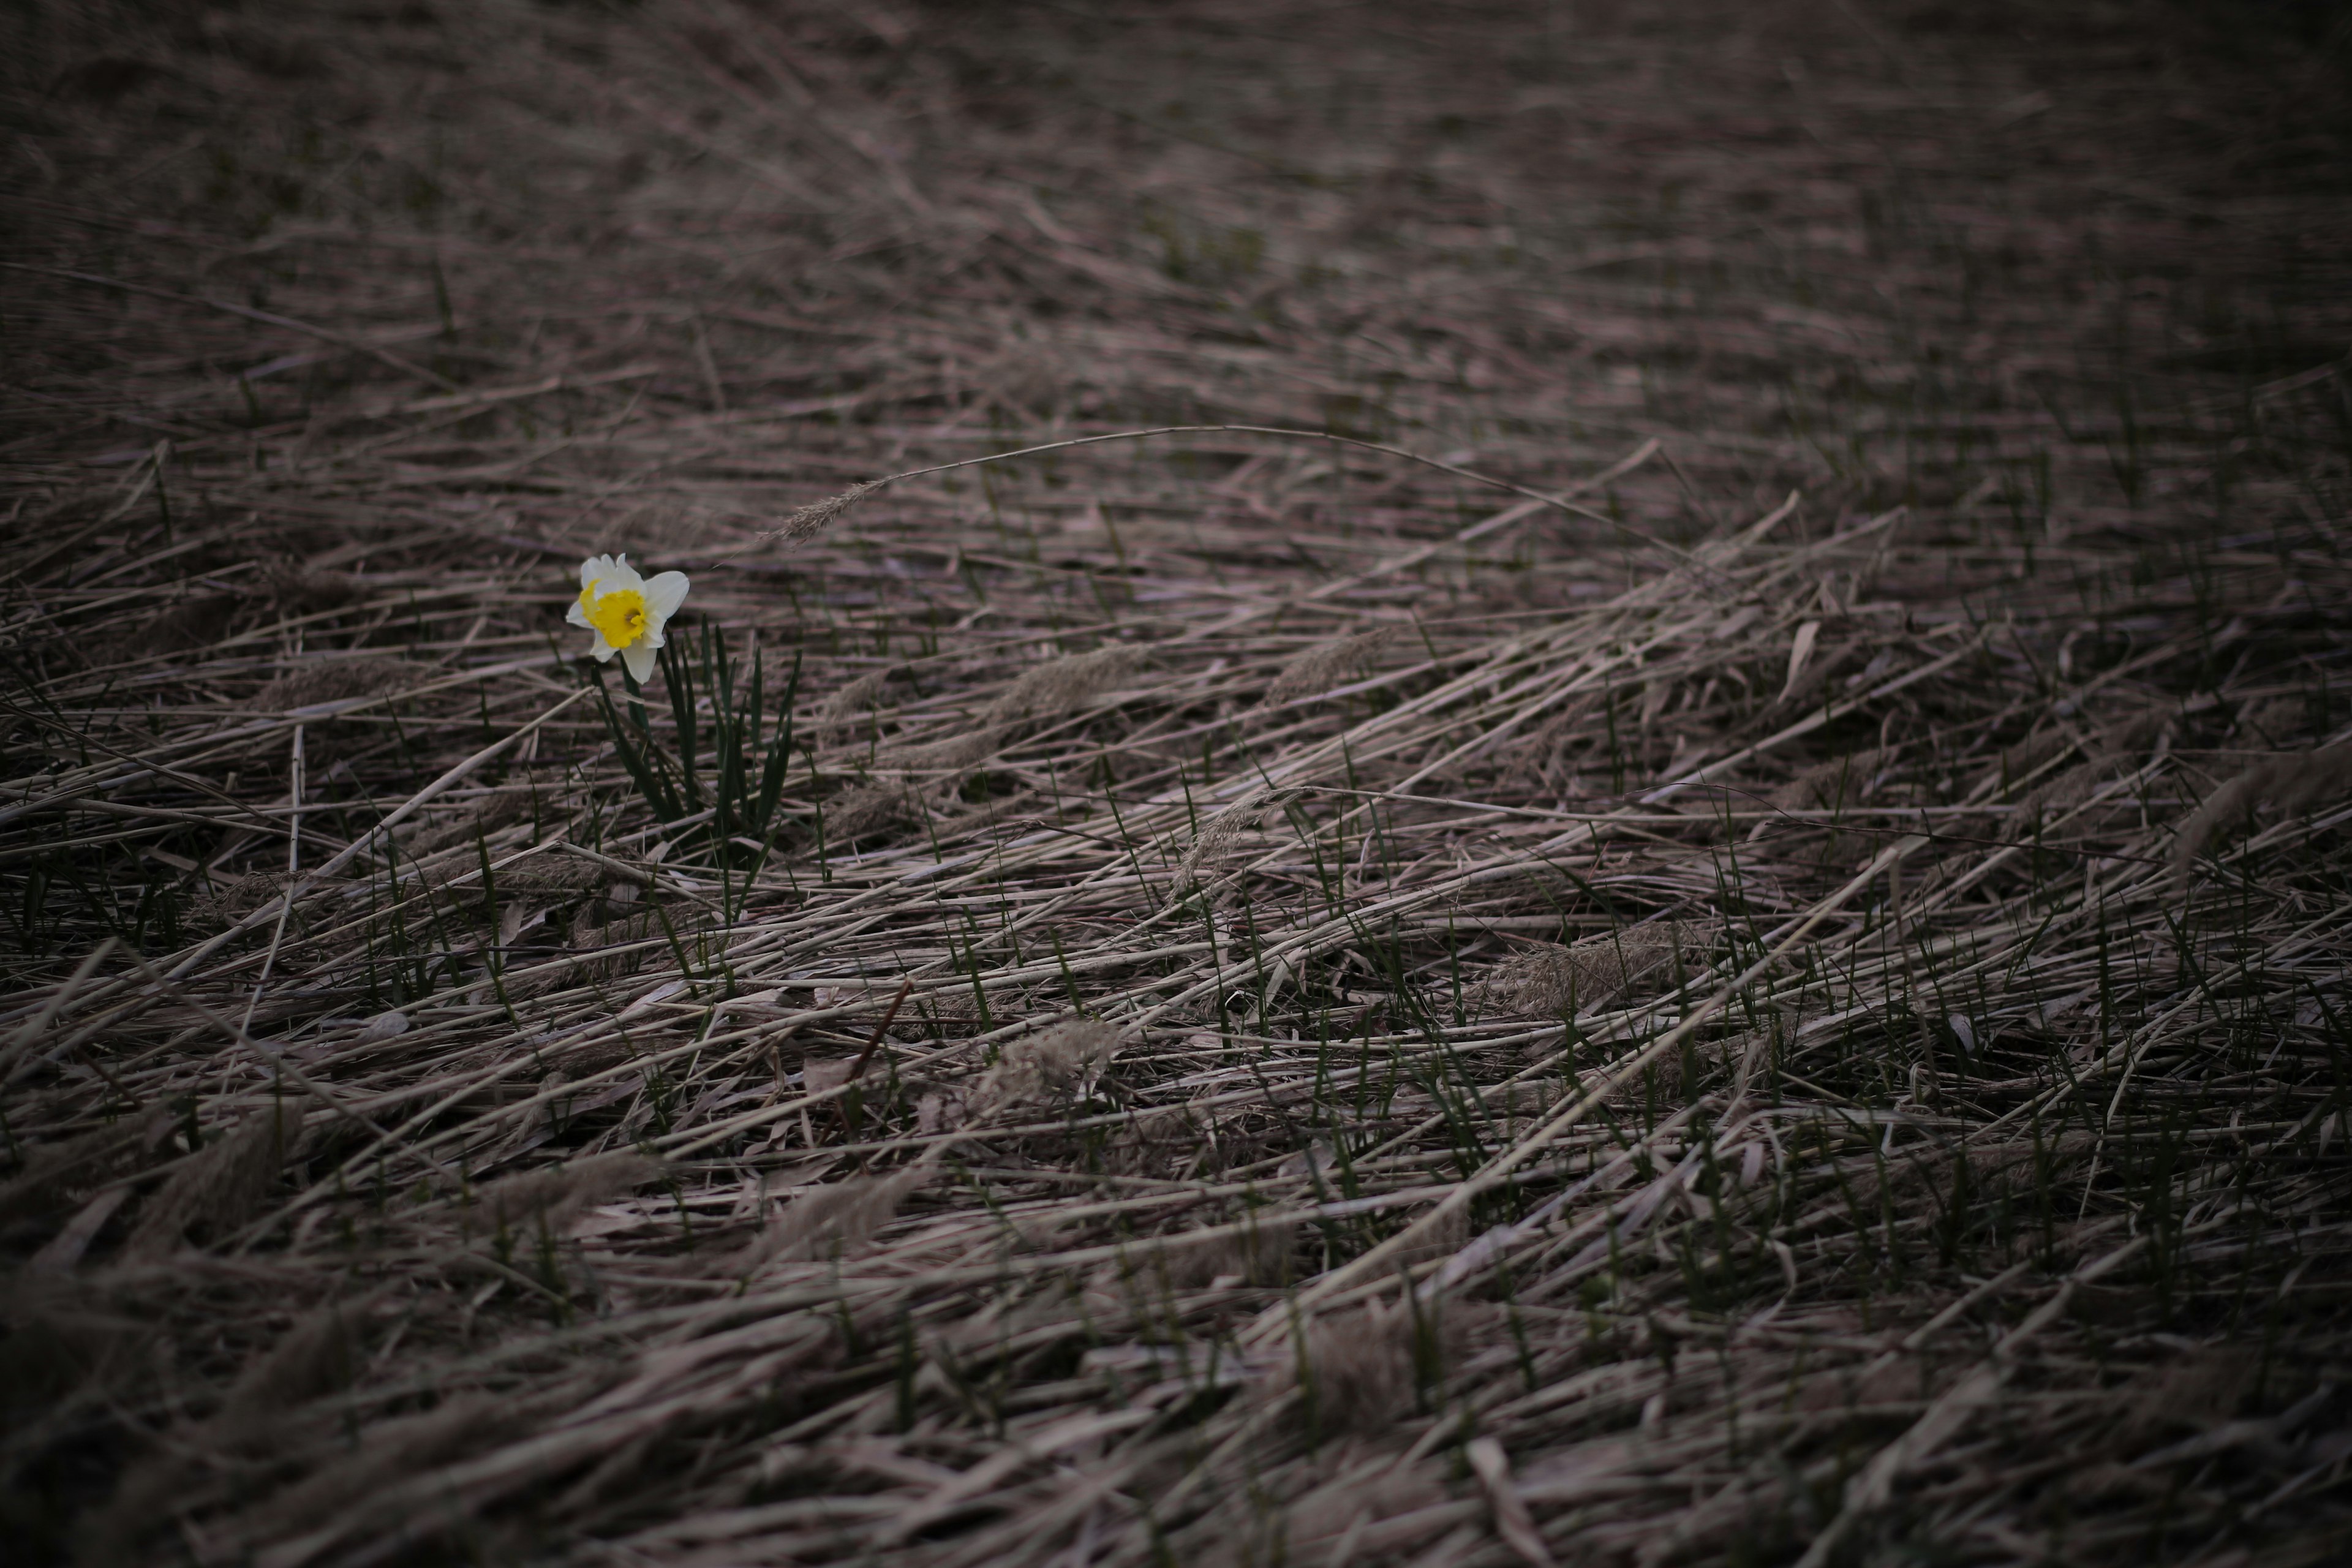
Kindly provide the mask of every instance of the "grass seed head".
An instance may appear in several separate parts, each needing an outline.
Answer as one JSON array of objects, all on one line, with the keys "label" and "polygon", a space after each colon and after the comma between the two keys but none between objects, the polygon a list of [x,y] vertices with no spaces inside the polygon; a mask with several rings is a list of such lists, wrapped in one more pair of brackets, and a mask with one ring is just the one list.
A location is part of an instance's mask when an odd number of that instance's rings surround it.
[{"label": "grass seed head", "polygon": [[1276,708],[1299,699],[1325,691],[1361,668],[1396,638],[1402,628],[1392,623],[1344,637],[1307,651],[1288,664],[1271,683],[1260,703],[1261,710]]},{"label": "grass seed head", "polygon": [[796,510],[777,528],[761,536],[764,542],[793,545],[821,533],[835,521],[886,481],[865,481]]},{"label": "grass seed head", "polygon": [[818,709],[818,724],[826,731],[856,725],[876,705],[889,681],[892,671],[886,668],[862,675],[832,693]]},{"label": "grass seed head", "polygon": [[1075,711],[1099,694],[1114,688],[1134,671],[1141,660],[1138,650],[1124,644],[1113,644],[1085,654],[1065,656],[1026,670],[984,711],[983,725],[995,726],[1019,721],[1047,722]]},{"label": "grass seed head", "polygon": [[282,711],[379,695],[420,684],[446,673],[439,668],[394,658],[367,657],[319,661],[275,679],[256,693],[252,705],[266,710]]},{"label": "grass seed head", "polygon": [[2174,847],[2172,867],[2175,879],[2185,885],[2198,854],[2225,822],[2266,803],[2284,813],[2294,813],[2316,802],[2335,798],[2352,789],[2352,740],[2325,747],[2259,762],[2218,786],[2181,826]]},{"label": "grass seed head", "polygon": [[130,1117],[18,1154],[24,1167],[0,1186],[0,1218],[49,1211],[76,1201],[92,1187],[149,1162],[172,1133],[175,1122],[167,1112],[156,1111],[142,1117]]},{"label": "grass seed head", "polygon": [[287,1136],[299,1124],[272,1109],[252,1112],[234,1130],[219,1137],[181,1166],[146,1203],[123,1250],[126,1258],[152,1259],[178,1250],[193,1231],[214,1238],[237,1228],[255,1212],[273,1184],[285,1157]]},{"label": "grass seed head", "polygon": [[969,1098],[971,1112],[976,1118],[1009,1113],[1050,1100],[1080,1096],[1087,1091],[1118,1050],[1121,1033],[1114,1026],[1085,1018],[1066,1018],[1007,1044]]},{"label": "grass seed head", "polygon": [[1444,1329],[1425,1308],[1418,1311],[1407,1302],[1377,1302],[1321,1315],[1309,1323],[1288,1362],[1269,1384],[1271,1393],[1297,1392],[1308,1426],[1325,1435],[1381,1433],[1413,1408],[1417,1383],[1431,1368],[1424,1364],[1433,1355],[1442,1365],[1444,1344]]},{"label": "grass seed head", "polygon": [[1261,786],[1232,803],[1203,824],[1179,865],[1171,892],[1180,894],[1206,879],[1203,868],[1212,868],[1228,853],[1243,836],[1257,826],[1276,800],[1273,793]]},{"label": "grass seed head", "polygon": [[476,1191],[471,1213],[493,1227],[515,1232],[530,1226],[556,1237],[586,1208],[653,1180],[659,1173],[658,1164],[632,1150],[591,1156],[557,1166],[526,1172],[487,1184]]},{"label": "grass seed head", "polygon": [[1591,1011],[1687,953],[1711,945],[1717,928],[1713,922],[1666,921],[1590,937],[1570,946],[1545,942],[1503,962],[1480,984],[1481,999],[1507,1012],[1531,1018],[1558,1018]]},{"label": "grass seed head", "polygon": [[853,1256],[895,1216],[901,1203],[930,1176],[932,1167],[917,1163],[883,1176],[850,1177],[819,1185],[794,1197],[728,1266],[729,1274],[747,1275],[771,1263],[819,1261]]}]

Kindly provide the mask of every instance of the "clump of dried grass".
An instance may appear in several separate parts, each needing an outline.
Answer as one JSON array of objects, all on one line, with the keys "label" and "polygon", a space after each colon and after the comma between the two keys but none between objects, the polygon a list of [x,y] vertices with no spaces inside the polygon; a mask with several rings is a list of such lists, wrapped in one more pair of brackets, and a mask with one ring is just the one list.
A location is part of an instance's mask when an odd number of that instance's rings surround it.
[{"label": "clump of dried grass", "polygon": [[1272,1396],[1296,1395],[1301,1417],[1311,1433],[1377,1435],[1413,1409],[1420,1394],[1442,1382],[1448,1352],[1461,1337],[1433,1309],[1402,1300],[1389,1300],[1319,1315],[1307,1325],[1286,1363],[1267,1385]]},{"label": "clump of dried grass", "polygon": [[438,668],[396,658],[369,656],[352,658],[325,659],[278,677],[263,687],[251,700],[254,706],[269,710],[281,711],[380,695],[427,681],[446,673]]},{"label": "clump of dried grass", "polygon": [[240,1533],[254,1542],[283,1541],[358,1515],[376,1532],[398,1538],[401,1521],[388,1515],[384,1506],[393,1489],[441,1464],[478,1450],[505,1435],[527,1426],[532,1414],[526,1404],[487,1393],[467,1392],[449,1394],[429,1410],[375,1421],[365,1430],[356,1449],[321,1465],[306,1479],[275,1494],[239,1518]]},{"label": "clump of dried grass", "polygon": [[[825,804],[827,837],[845,845],[904,823],[922,820],[924,798],[906,775],[935,773],[951,779],[994,753],[1010,732],[1022,723],[1046,723],[1073,712],[1130,676],[1141,660],[1137,649],[1115,644],[1086,654],[1064,656],[1028,669],[985,707],[975,728],[960,734],[889,751],[880,761],[885,775],[845,792]],[[828,727],[849,721],[852,711],[880,690],[880,676],[868,675],[819,710]],[[856,690],[868,680],[876,683],[866,691]]]},{"label": "clump of dried grass", "polygon": [[2291,693],[2251,704],[2242,710],[2235,727],[2238,733],[2269,747],[2279,748],[2294,738],[2305,733],[2315,722],[2311,702],[2302,695]]},{"label": "clump of dried grass", "polygon": [[292,615],[307,615],[335,608],[360,597],[365,585],[349,574],[329,570],[309,569],[291,563],[280,563],[268,569],[267,579],[271,595],[282,612]]},{"label": "clump of dried grass", "polygon": [[1375,1550],[1390,1557],[1431,1547],[1432,1538],[1458,1530],[1458,1522],[1443,1509],[1450,1496],[1434,1464],[1393,1457],[1369,1436],[1345,1438],[1318,1450],[1307,1489],[1290,1500],[1260,1510],[1225,1510],[1178,1542],[1183,1560],[1210,1568],[1258,1568],[1279,1562],[1321,1564],[1360,1561]]},{"label": "clump of dried grass", "polygon": [[1361,668],[1397,638],[1402,628],[1391,624],[1343,637],[1307,651],[1286,666],[1270,683],[1259,705],[1263,710],[1280,707],[1302,698],[1328,690],[1345,677]]},{"label": "clump of dried grass", "polygon": [[218,642],[227,632],[246,603],[244,595],[233,592],[191,595],[142,629],[136,637],[111,650],[115,657],[131,658],[205,648]]},{"label": "clump of dried grass", "polygon": [[1280,1287],[1291,1284],[1298,1272],[1302,1229],[1296,1222],[1274,1221],[1260,1224],[1254,1214],[1246,1214],[1239,1221],[1243,1228],[1236,1234],[1222,1235],[1204,1242],[1189,1242],[1181,1235],[1169,1238],[1160,1251],[1171,1284],[1181,1289],[1197,1289],[1228,1278],[1254,1287]]},{"label": "clump of dried grass", "polygon": [[856,724],[877,702],[888,682],[893,671],[887,668],[862,675],[830,694],[817,710],[817,722],[823,730],[835,731]]},{"label": "clump of dried grass", "polygon": [[11,1149],[20,1169],[0,1187],[0,1217],[46,1212],[71,1202],[93,1187],[147,1163],[172,1134],[174,1123],[168,1112],[155,1111],[143,1116],[124,1118],[59,1141],[25,1150],[20,1144]]},{"label": "clump of dried grass", "polygon": [[1276,793],[1261,786],[1230,804],[1202,825],[1180,861],[1171,887],[1171,893],[1179,895],[1207,879],[1205,869],[1219,862],[1246,833],[1256,827],[1279,800]]},{"label": "clump of dried grass", "polygon": [[[2172,1333],[2275,1346],[2239,1415],[2271,1421],[2282,1380],[2339,1359],[2341,1261],[2317,1246],[2249,1246],[2214,1194],[2292,1217],[2344,1205],[2325,1019],[2341,1015],[2332,842],[2264,862],[2211,995],[2129,959],[2168,927],[2170,847],[2140,813],[2046,812],[2031,848],[1996,845],[1962,776],[2032,714],[2005,762],[2030,811],[2102,786],[2144,754],[2054,709],[2050,650],[2082,626],[2078,584],[2126,620],[2129,669],[2079,639],[2065,693],[2177,706],[2179,744],[2310,744],[2308,710],[2227,715],[2311,678],[2306,622],[2336,612],[2289,588],[2343,553],[2333,524],[2248,490],[2232,506],[2277,527],[2135,600],[2214,468],[2178,435],[2142,431],[2177,466],[2129,513],[2101,504],[2107,456],[1982,388],[2007,464],[2048,448],[2068,568],[2036,574],[2004,524],[1926,492],[1915,523],[1857,523],[1884,470],[1828,479],[1801,443],[1678,441],[1677,482],[1620,466],[1591,513],[1549,508],[1508,566],[1462,538],[1464,497],[1338,436],[1283,447],[1262,436],[1184,432],[1169,459],[993,468],[985,511],[943,484],[826,532],[914,444],[950,455],[1013,363],[1075,428],[1130,405],[1272,399],[1281,418],[1330,425],[1375,353],[1378,399],[1402,422],[1477,427],[1531,488],[1585,470],[1595,421],[1627,416],[1607,378],[1550,373],[1599,342],[1652,364],[1655,392],[1691,410],[1746,406],[1654,264],[1622,255],[1547,304],[1418,222],[1413,143],[1366,113],[1430,121],[1460,53],[1485,80],[1525,29],[1496,12],[1444,37],[1355,36],[1334,114],[1253,119],[1253,142],[1309,168],[1335,125],[1405,158],[1342,220],[1332,266],[1249,280],[1211,223],[1252,224],[1280,192],[1246,170],[1190,203],[1185,158],[1005,128],[1067,122],[1042,53],[1139,89],[1181,51],[1104,47],[1048,8],[900,31],[890,7],[738,7],[708,25],[651,0],[636,50],[593,7],[370,17],[370,78],[432,98],[449,80],[407,47],[508,59],[520,112],[426,159],[395,113],[329,180],[269,164],[272,127],[332,139],[342,82],[237,97],[277,0],[219,37],[198,108],[160,72],[127,117],[88,113],[89,71],[31,114],[79,206],[38,207],[37,248],[119,258],[131,289],[1,273],[25,322],[12,668],[51,727],[21,717],[0,786],[12,1257],[84,1241],[93,1266],[9,1290],[0,1478],[98,1474],[151,1434],[157,1452],[202,1456],[152,1486],[135,1562],[192,1553],[323,1567],[467,1553],[650,1563],[1795,1558],[1868,1455],[1935,1472],[1853,1489],[1860,1531],[1835,1549],[1898,1548],[1917,1529],[1965,1556],[2160,1555],[2333,1542],[2326,1422],[2167,1458],[2155,1427],[2095,1442],[2116,1479],[2098,1518],[2050,1480],[2076,1434],[2119,1426]],[[667,545],[696,572],[694,615],[793,644],[797,700],[772,855],[685,852],[659,885],[547,854],[499,869],[498,915],[571,904],[581,948],[489,985],[502,931],[472,837],[512,826],[436,804],[390,863],[372,846],[267,958],[176,939],[154,867],[279,892],[296,825],[314,868],[384,804],[548,710],[548,667],[514,668],[561,625],[573,540]],[[2019,290],[1874,225],[1859,274],[1844,247],[1884,63],[1850,65],[1851,33],[1749,51],[1809,61],[1808,130],[1773,153],[1788,203],[1846,191],[1776,233],[1725,184],[1740,159],[1706,159],[1682,209],[1732,266],[1710,332],[1753,351],[1801,401],[1900,358],[1967,270],[1970,330],[2067,362],[2068,218]],[[1768,942],[1820,919],[1680,1044],[1659,1119],[1559,1062],[1559,1011],[1624,1001],[1671,962],[1590,943],[1514,971],[1512,942],[1619,908],[1734,908]],[[1287,1309],[1469,1179],[1468,1208],[1379,1259],[1444,1301],[1449,1324],[1479,1300],[1524,1307],[1513,1342],[1444,1359],[1447,1401],[1394,1310],[1310,1313],[1306,1361],[1333,1388],[1323,1443],[1233,1390],[1277,1366]],[[162,1154],[153,1110],[236,1129],[282,1100],[316,1121],[293,1183],[116,1269],[144,1210],[121,1183]],[[797,749],[875,710],[879,660],[971,718],[931,729],[929,701],[872,781],[941,790],[990,763],[987,809],[939,811],[923,843],[803,854],[841,770]],[[1556,153],[1562,122],[1531,100],[1446,134],[1442,199],[1458,233],[1477,213],[1584,211],[1592,192]],[[1669,738],[1772,777],[1780,758],[1854,752],[1784,796],[1796,814],[1880,780],[1854,823],[1780,819],[1735,854],[1699,816],[1640,805]],[[519,765],[570,789],[564,824],[608,863],[676,826],[654,820],[585,708],[556,715],[479,782]],[[288,767],[299,713],[237,695],[320,655],[480,667],[481,679],[306,730],[306,773]],[[2125,1234],[2145,1249],[2046,1319],[2027,1405],[1909,1425],[1967,1367],[1969,1322],[2056,1300]],[[854,1118],[802,1117],[777,1079],[787,1048],[836,1089],[874,1020],[837,1016],[877,974],[919,973],[929,999],[919,1043],[872,1058]],[[779,243],[796,300],[750,299],[677,259],[735,230],[746,169],[814,212]],[[449,302],[427,367],[382,347],[425,321],[373,167],[435,169]],[[1672,145],[1646,68],[1655,42],[1602,21],[1579,38],[1578,122]],[[1433,650],[1371,701],[1301,700],[1371,662],[1352,638],[1299,652],[1296,607],[1392,616],[1410,603]],[[1078,1103],[1111,1047],[1015,1044],[981,1070],[963,1043],[1066,995],[1118,1021],[1118,1112]],[[299,1065],[379,1141],[259,1072],[247,1044],[118,966],[72,973],[102,935],[142,944],[159,971]],[[671,1199],[583,1213],[530,1176],[649,1146]],[[960,159],[898,154],[940,133],[1048,164],[1086,144],[1031,204],[971,196]],[[2266,450],[2338,452],[2329,384],[2252,388]],[[362,1354],[288,1304],[387,1270],[400,1315]],[[1743,269],[1759,236],[1831,233],[1803,313],[1742,327],[1795,251]],[[236,126],[223,160],[121,158],[122,129],[199,112]],[[1145,634],[1171,679],[1105,681],[1024,650]],[[1185,30],[1220,68],[1324,80],[1285,37]],[[1239,865],[1266,795],[1202,820],[1191,803],[1271,776],[1297,784],[1283,842]],[[1755,534],[1695,523],[1759,483],[1805,485],[1808,511]],[[804,494],[797,545],[735,572],[717,537]],[[169,420],[202,429],[126,476],[89,419]],[[607,189],[641,115],[709,153]],[[1124,170],[1170,193],[1166,268],[1132,254]],[[525,1231],[569,1229],[523,1258],[480,1247],[452,1173]],[[218,366],[332,351],[222,418]],[[535,82],[588,94],[594,134],[541,146]],[[1594,1022],[1601,1059],[1692,1016],[1682,999]],[[1082,1360],[1096,1346],[1146,1370],[1150,1406],[1108,1403]],[[1923,100],[1990,113],[1937,49],[1912,54]],[[1921,476],[1990,460],[1948,440],[1954,422],[1916,422]],[[1315,1218],[1194,1248],[1242,1201]],[[789,366],[815,405],[781,413],[730,400]],[[478,324],[529,318],[551,284],[587,307],[521,339]],[[512,1419],[419,1400],[484,1376]],[[1177,898],[1156,850],[1181,856],[1179,890],[1231,873],[1219,910]],[[56,649],[125,649],[131,670],[78,676]],[[1885,877],[1821,910],[1874,853],[1911,837]],[[1870,395],[1790,411],[1883,429]],[[1171,1348],[1244,1346],[1215,1384]],[[231,1438],[257,1409],[286,1411],[283,1444]],[[471,151],[525,137],[533,182]],[[667,702],[642,715],[657,749],[680,751]],[[135,383],[88,369],[152,343]],[[2082,400],[2062,368],[2036,386],[2053,411]],[[1970,636],[1992,601],[2023,629]]]},{"label": "clump of dried grass", "polygon": [[709,911],[699,908],[633,902],[612,909],[602,907],[614,900],[590,898],[573,912],[567,935],[569,946],[576,955],[568,965],[580,981],[604,983],[636,972],[656,956],[656,946],[667,951],[675,943],[690,943],[709,926]]},{"label": "clump of dried grass", "polygon": [[1775,789],[1767,799],[1775,809],[1785,811],[1833,810],[1856,805],[1867,799],[1885,758],[1882,749],[1873,748],[1823,761],[1805,769]]},{"label": "clump of dried grass", "polygon": [[[2019,796],[2007,829],[2011,837],[2031,834],[2042,821],[2084,805],[2118,774],[2118,770],[2137,766],[2143,753],[2164,734],[2172,716],[2161,709],[2148,708],[2122,714],[2094,729],[2082,742],[2082,759]],[[2036,758],[2032,751],[2024,752],[2020,760],[2036,766],[2063,752],[2066,736],[2053,734]],[[2010,777],[2023,776],[2013,768]]]},{"label": "clump of dried grass", "polygon": [[265,1354],[248,1364],[231,1385],[215,1417],[215,1427],[229,1443],[239,1445],[268,1441],[275,1423],[289,1412],[349,1384],[359,1371],[363,1342],[361,1321],[371,1302],[332,1302],[299,1317]]},{"label": "clump of dried grass", "polygon": [[2352,742],[2340,742],[2329,746],[2267,760],[2252,764],[2212,791],[2179,828],[2171,856],[2174,879],[2185,886],[2197,858],[2212,836],[2229,820],[2267,804],[2283,813],[2292,814],[2320,802],[2335,799],[2352,788]]},{"label": "clump of dried grass", "polygon": [[1117,1026],[1092,1019],[1075,1017],[1060,1020],[1008,1043],[971,1090],[967,1100],[970,1116],[976,1120],[1009,1115],[1037,1105],[1088,1094],[1118,1049],[1122,1034]]},{"label": "clump of dried grass", "polygon": [[299,1317],[266,1352],[248,1363],[231,1385],[213,1417],[173,1444],[149,1454],[126,1469],[107,1504],[80,1531],[79,1556],[87,1563],[125,1564],[147,1560],[150,1534],[192,1498],[205,1496],[221,1461],[251,1460],[316,1440],[318,1432],[299,1418],[310,1403],[348,1384],[361,1369],[362,1334],[357,1320],[370,1304],[336,1302]]},{"label": "clump of dried grass", "polygon": [[126,1258],[148,1261],[174,1252],[192,1239],[215,1239],[240,1227],[256,1213],[275,1181],[287,1155],[289,1135],[299,1129],[275,1110],[257,1111],[184,1163],[145,1203],[122,1250]]},{"label": "clump of dried grass", "polygon": [[1043,723],[1076,711],[1097,696],[1117,687],[1135,671],[1141,660],[1139,650],[1123,644],[1113,644],[1085,654],[1066,655],[1026,670],[982,713],[982,729],[993,729],[1023,721]]},{"label": "clump of dried grass", "polygon": [[923,1162],[881,1176],[855,1176],[829,1183],[793,1197],[755,1238],[725,1264],[726,1273],[745,1277],[770,1264],[838,1259],[855,1256],[896,1215],[901,1204],[935,1174],[935,1166]]},{"label": "clump of dried grass", "polygon": [[[457,819],[417,835],[410,847],[411,855],[423,857],[532,817],[546,804],[530,785],[501,789],[477,802]],[[534,862],[500,873],[502,881],[508,877],[570,875],[579,861],[565,862],[541,857],[544,864]]]},{"label": "clump of dried grass", "polygon": [[257,870],[232,877],[217,878],[188,898],[183,909],[183,918],[189,928],[202,932],[226,929],[280,897],[287,884],[282,874]]},{"label": "clump of dried grass", "polygon": [[459,1223],[468,1229],[481,1224],[502,1234],[530,1228],[557,1237],[585,1209],[659,1178],[660,1164],[634,1151],[615,1151],[560,1165],[524,1172],[482,1185],[458,1213]]},{"label": "clump of dried grass", "polygon": [[908,784],[893,781],[879,781],[854,787],[832,798],[825,805],[826,837],[843,847],[902,823],[920,821],[925,809],[921,796]]},{"label": "clump of dried grass", "polygon": [[1680,959],[1705,952],[1720,928],[1714,922],[1668,920],[1591,937],[1571,945],[1539,943],[1496,966],[1479,984],[1480,1001],[1524,1017],[1559,1018],[1591,1011]]},{"label": "clump of dried grass", "polygon": [[[570,857],[539,856],[520,864],[500,868],[495,874],[495,889],[499,898],[563,899],[617,885],[643,887],[652,884],[650,873],[644,874],[642,881],[594,862]],[[478,877],[470,886],[479,889]]]}]

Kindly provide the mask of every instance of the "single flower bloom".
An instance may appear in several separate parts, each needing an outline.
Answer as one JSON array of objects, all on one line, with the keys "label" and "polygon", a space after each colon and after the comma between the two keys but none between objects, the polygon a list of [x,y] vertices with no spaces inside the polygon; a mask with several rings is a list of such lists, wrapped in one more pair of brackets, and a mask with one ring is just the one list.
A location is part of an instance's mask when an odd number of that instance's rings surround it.
[{"label": "single flower bloom", "polygon": [[582,589],[567,616],[569,623],[592,632],[595,639],[592,651],[599,662],[609,662],[617,653],[633,679],[641,684],[649,680],[656,665],[656,651],[665,645],[665,626],[687,595],[690,581],[682,572],[667,572],[646,580],[629,565],[625,554],[592,556],[580,568]]}]

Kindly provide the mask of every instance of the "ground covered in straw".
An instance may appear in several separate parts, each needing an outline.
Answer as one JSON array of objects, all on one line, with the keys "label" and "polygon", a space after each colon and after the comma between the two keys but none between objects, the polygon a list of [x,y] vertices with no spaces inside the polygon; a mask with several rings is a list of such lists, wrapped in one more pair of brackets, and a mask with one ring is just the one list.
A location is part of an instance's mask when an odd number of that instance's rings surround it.
[{"label": "ground covered in straw", "polygon": [[[15,9],[0,66],[0,1530],[22,1563],[1066,1565],[2317,1563],[2352,1552],[2352,989],[2347,130],[2342,33],[2323,6],[1018,3],[251,4]],[[636,692],[564,622],[583,556],[609,550],[694,578],[658,677]]]}]

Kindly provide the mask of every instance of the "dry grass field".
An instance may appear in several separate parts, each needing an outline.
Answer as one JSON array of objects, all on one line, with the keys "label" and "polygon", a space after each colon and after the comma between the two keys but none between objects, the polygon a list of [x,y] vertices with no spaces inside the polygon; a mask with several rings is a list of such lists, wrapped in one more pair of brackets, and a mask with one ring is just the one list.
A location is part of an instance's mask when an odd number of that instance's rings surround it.
[{"label": "dry grass field", "polygon": [[[2297,1564],[2352,1559],[2352,33],[2317,5],[1013,0],[50,2],[0,28],[0,1554],[24,1564],[1135,1565]],[[583,557],[614,552],[693,584],[642,687],[567,622]]]}]

